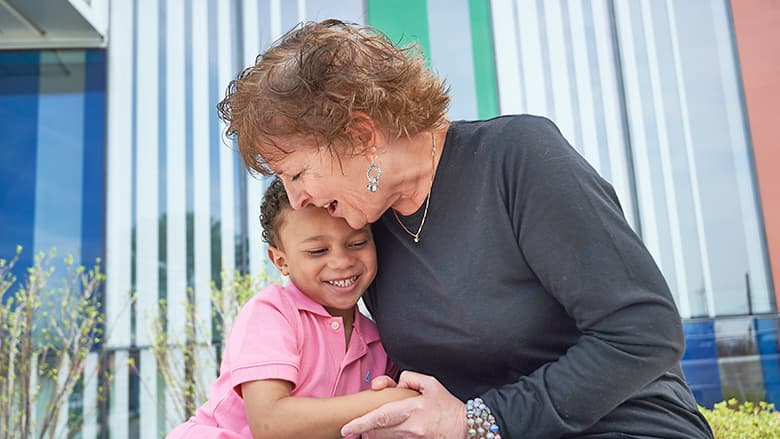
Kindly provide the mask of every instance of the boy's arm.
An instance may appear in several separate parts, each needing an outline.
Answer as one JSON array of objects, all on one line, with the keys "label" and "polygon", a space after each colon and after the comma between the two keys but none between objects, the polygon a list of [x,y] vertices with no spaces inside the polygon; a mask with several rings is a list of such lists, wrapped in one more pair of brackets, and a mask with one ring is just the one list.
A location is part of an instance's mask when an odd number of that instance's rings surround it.
[{"label": "boy's arm", "polygon": [[329,398],[291,397],[292,383],[282,380],[259,380],[242,384],[241,389],[246,409],[248,422],[254,439],[277,438],[287,438],[336,439],[341,438],[340,428],[348,422],[386,403],[419,395],[416,391],[408,389],[390,388],[377,391],[369,390],[354,394]]}]

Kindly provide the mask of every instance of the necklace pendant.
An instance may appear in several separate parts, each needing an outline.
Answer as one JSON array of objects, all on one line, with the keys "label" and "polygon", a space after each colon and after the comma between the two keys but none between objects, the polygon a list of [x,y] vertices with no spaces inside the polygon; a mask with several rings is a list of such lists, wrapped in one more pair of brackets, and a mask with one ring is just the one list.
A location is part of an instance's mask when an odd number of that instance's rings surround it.
[{"label": "necklace pendant", "polygon": [[[431,160],[431,181],[428,192],[425,199],[425,205],[421,221],[416,233],[411,232],[400,218],[397,211],[391,207],[394,216],[397,222],[406,233],[413,238],[414,242],[419,244],[421,232],[425,223],[428,211],[433,185],[433,180],[435,176],[435,163],[436,141],[433,131],[431,134],[432,141]],[[370,184],[368,186],[369,191],[374,192],[378,189],[379,170],[377,166],[375,177],[371,172],[371,168],[374,167],[373,162],[367,173],[368,180]]]}]

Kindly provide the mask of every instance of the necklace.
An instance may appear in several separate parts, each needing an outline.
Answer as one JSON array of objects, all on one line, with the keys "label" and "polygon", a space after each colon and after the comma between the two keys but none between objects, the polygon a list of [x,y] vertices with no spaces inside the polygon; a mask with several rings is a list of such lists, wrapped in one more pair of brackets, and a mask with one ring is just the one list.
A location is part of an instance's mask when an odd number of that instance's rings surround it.
[{"label": "necklace", "polygon": [[414,238],[414,243],[419,243],[421,232],[426,221],[427,215],[435,172],[435,164],[436,142],[434,133],[431,133],[432,141],[431,164],[431,180],[429,190],[426,199],[422,219],[416,233],[411,232],[402,221],[395,209],[392,209],[396,220],[405,232]]}]

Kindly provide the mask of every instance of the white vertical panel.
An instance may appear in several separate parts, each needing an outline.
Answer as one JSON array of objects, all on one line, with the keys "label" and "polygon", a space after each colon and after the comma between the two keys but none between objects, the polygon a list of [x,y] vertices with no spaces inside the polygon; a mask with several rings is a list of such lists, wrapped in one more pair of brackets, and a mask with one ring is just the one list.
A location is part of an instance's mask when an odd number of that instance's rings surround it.
[{"label": "white vertical panel", "polygon": [[166,383],[165,406],[165,422],[164,424],[166,431],[170,431],[182,422],[186,421],[187,417],[185,410],[183,397],[184,379],[184,367],[185,369],[184,355],[182,349],[178,347],[183,345],[169,346],[166,355],[166,367],[172,370],[172,383]]},{"label": "white vertical panel", "polygon": [[[222,145],[219,151],[220,173],[220,213],[222,234],[221,238],[222,272],[226,277],[223,283],[223,290],[231,285],[235,269],[235,238],[236,228],[235,205],[235,187],[234,150],[226,145]],[[217,2],[217,30],[215,38],[217,38],[217,67],[218,83],[222,87],[227,87],[228,83],[234,78],[234,73],[231,68],[234,64],[232,55],[233,51],[232,28],[230,19],[231,15],[231,2]],[[220,101],[223,97],[224,89],[219,89],[214,101]],[[225,129],[224,123],[220,123],[221,129]],[[224,322],[225,328],[229,327],[228,322]],[[229,292],[225,291],[225,297],[229,296]]]},{"label": "white vertical panel", "polygon": [[[261,25],[258,20],[259,15],[258,6],[259,0],[242,0],[242,14],[243,28],[242,43],[244,50],[242,57],[242,68],[254,65],[254,61],[260,50],[260,35],[259,31]],[[279,9],[278,13],[279,17],[281,13]],[[267,26],[268,24],[262,24]]]},{"label": "white vertical panel", "polygon": [[[270,19],[271,23],[266,24],[270,26],[270,40],[268,43],[275,41],[282,35],[282,11],[281,0],[270,0]],[[261,46],[260,49],[265,49],[266,42],[261,42]]]},{"label": "white vertical panel", "polygon": [[[132,108],[133,76],[132,52],[133,48],[133,4],[129,2],[113,2],[110,12],[110,33],[111,49],[108,53],[108,71],[107,92],[108,108],[107,157],[106,236],[106,304],[107,334],[106,347],[122,347],[130,345],[130,308],[128,304],[131,268],[130,254],[132,178],[131,174],[132,152],[132,119],[128,108]],[[127,352],[121,351],[115,358],[119,361],[120,367],[115,368],[111,392],[111,406],[110,425],[112,439],[126,438],[128,434],[128,385]]]},{"label": "white vertical panel", "polygon": [[687,162],[692,193],[694,214],[697,231],[700,257],[702,258],[702,272],[709,317],[715,316],[715,309],[709,257],[703,223],[698,174],[696,167],[696,158],[694,153],[687,97],[682,69],[682,65],[674,6],[671,1],[667,0],[666,4],[674,62],[676,84],[678,93]]},{"label": "white vertical panel", "polygon": [[[56,394],[63,394],[70,370],[71,366],[71,359],[69,354],[63,352],[61,362],[57,371],[57,382],[52,391]],[[68,419],[69,414],[68,409],[68,401],[64,400],[57,408],[56,423],[52,437],[67,437]]]},{"label": "white vertical panel", "polygon": [[495,59],[500,108],[500,114],[521,114],[524,110],[522,104],[522,91],[519,66],[519,54],[517,44],[517,31],[514,22],[513,0],[492,0],[490,5],[493,28],[493,41],[495,49]]},{"label": "white vertical panel", "polygon": [[83,381],[84,385],[83,392],[83,416],[82,439],[96,439],[98,434],[97,414],[98,410],[98,377],[99,355],[95,352],[90,352],[84,360]]},{"label": "white vertical panel", "polygon": [[185,314],[179,311],[185,306],[187,300],[186,291],[186,173],[185,169],[186,159],[185,83],[183,79],[185,75],[184,8],[183,0],[168,0],[166,19],[166,100],[166,213],[167,218],[166,231],[166,266],[167,270],[168,334],[171,342],[177,343],[183,341],[185,322]]},{"label": "white vertical panel", "polygon": [[132,107],[133,70],[132,59],[133,41],[132,4],[128,2],[119,2],[111,7],[111,43],[112,49],[109,53],[107,90],[108,96],[108,113],[112,116],[107,119],[108,128],[107,137],[106,257],[106,308],[108,331],[106,347],[126,346],[130,344],[130,316],[128,303],[131,267],[130,254],[132,178],[131,174],[132,152],[132,118],[128,109]]},{"label": "white vertical panel", "polygon": [[265,266],[266,254],[262,240],[261,232],[262,232],[259,220],[260,210],[260,206],[265,186],[264,182],[259,177],[247,176],[247,191],[248,233],[249,261],[250,273],[255,276],[263,272]]},{"label": "white vertical panel", "polygon": [[[166,225],[167,309],[167,334],[169,343],[180,344],[184,342],[186,314],[183,310],[187,307],[186,202],[186,135],[185,104],[186,100],[185,79],[185,15],[184,0],[168,0],[166,14],[166,111],[166,211],[167,221]],[[166,419],[183,420],[184,414],[171,389],[167,389],[165,401]],[[173,350],[171,356],[177,359],[168,363],[176,366],[174,381],[181,382],[184,378],[183,362],[178,360],[179,350]]]},{"label": "white vertical panel", "polygon": [[158,426],[157,379],[158,373],[157,368],[157,359],[151,349],[140,349],[139,366],[140,389],[139,402],[140,419],[139,422],[139,435],[141,438],[154,437],[159,437]]},{"label": "white vertical panel", "polygon": [[158,368],[157,361],[153,352],[149,348],[140,350],[140,355],[138,368],[138,373],[140,381],[139,392],[139,406],[140,416],[139,425],[140,437],[159,437],[158,426],[157,382]]},{"label": "white vertical panel", "polygon": [[211,178],[209,159],[211,102],[208,85],[209,63],[208,42],[208,6],[206,2],[193,2],[192,7],[192,84],[191,95],[192,99],[193,155],[193,181],[194,247],[194,289],[198,324],[209,323],[199,329],[210,340],[211,333],[210,328],[211,317],[210,296],[211,264],[210,196]]},{"label": "white vertical panel", "polygon": [[[196,321],[196,338],[199,343],[211,344],[211,227],[210,198],[211,191],[210,138],[210,119],[212,110],[211,99],[209,95],[209,53],[208,4],[204,1],[192,3],[192,89],[193,165],[194,221],[194,286]],[[202,374],[199,378],[207,387],[216,375],[216,367],[213,363],[213,356],[208,355],[208,348],[200,348],[199,351],[206,350],[206,354],[198,351],[198,371]]]},{"label": "white vertical panel", "polygon": [[450,94],[452,100],[448,111],[452,119],[475,119],[477,115],[477,95],[473,64],[472,39],[470,25],[469,6],[467,0],[428,0],[427,5],[431,63],[438,73],[445,78],[451,87]]},{"label": "white vertical panel", "polygon": [[[245,66],[253,65],[255,58],[261,49],[259,38],[259,26],[270,26],[272,42],[281,35],[281,6],[278,0],[270,0],[271,23],[258,23],[257,0],[244,0],[244,33],[243,38]],[[259,224],[260,203],[263,191],[262,180],[246,174],[247,190],[246,199],[247,207],[249,262],[250,273],[256,275],[261,272],[266,255],[262,250],[261,230]]]},{"label": "white vertical panel", "polygon": [[522,58],[520,63],[522,67],[526,95],[527,113],[549,116],[549,111],[547,107],[544,68],[538,19],[538,13],[536,0],[517,0],[517,19],[519,30],[519,37],[521,46]]},{"label": "white vertical panel", "polygon": [[[136,173],[136,285],[137,289],[136,340],[138,345],[147,346],[153,342],[152,330],[157,318],[159,287],[159,107],[159,33],[157,16],[159,9],[156,0],[138,0],[138,17],[142,17],[137,25],[136,70],[137,79],[136,98]],[[140,437],[153,437],[157,435],[157,391],[156,380],[157,372],[156,361],[147,355],[141,363],[139,373],[142,384],[139,388]]]},{"label": "white vertical panel", "polygon": [[580,148],[580,140],[576,138],[575,123],[572,111],[573,105],[570,92],[570,83],[565,36],[563,28],[561,5],[560,0],[545,1],[545,17],[549,58],[550,62],[550,78],[552,89],[554,108],[554,119],[566,139],[575,147]]},{"label": "white vertical panel", "polygon": [[615,7],[619,34],[625,62],[623,62],[628,116],[630,126],[632,130],[632,144],[634,148],[634,164],[636,172],[638,199],[641,215],[643,240],[658,265],[662,266],[659,236],[655,215],[653,183],[649,166],[648,147],[643,115],[645,110],[641,98],[636,56],[630,12],[630,8],[634,3],[616,2]]},{"label": "white vertical panel", "polygon": [[616,66],[611,37],[611,28],[608,15],[607,0],[593,0],[591,4],[592,8],[597,55],[600,74],[602,99],[604,110],[604,119],[609,155],[610,174],[612,178],[612,183],[624,208],[624,213],[628,222],[636,227],[638,219],[634,217],[634,198],[630,187],[626,154],[626,148],[618,92],[618,84],[615,72]]},{"label": "white vertical panel", "polygon": [[[39,380],[39,375],[37,372],[39,365],[39,356],[33,356],[30,360],[30,389],[38,389],[41,384]],[[30,425],[33,426],[31,430],[36,433],[38,433],[37,425],[38,427],[38,404],[34,403],[30,407],[29,417],[30,421]]]},{"label": "white vertical panel", "polygon": [[[159,278],[158,267],[159,254],[158,249],[159,193],[159,143],[159,117],[158,36],[157,19],[140,19],[138,25],[136,56],[137,61],[136,68],[137,81],[136,96],[137,101],[136,112],[136,183],[136,265],[137,307],[138,322],[136,331],[137,343],[142,346],[149,344],[151,324],[156,316]],[[156,16],[157,6],[153,0],[139,0],[139,17]]]},{"label": "white vertical panel", "polygon": [[578,114],[583,138],[579,140],[588,161],[595,169],[601,173],[601,168],[598,139],[596,129],[597,123],[593,96],[591,86],[592,77],[588,58],[587,37],[585,29],[585,18],[583,12],[583,0],[573,0],[568,3],[574,59],[576,89],[578,94]]},{"label": "white vertical panel", "polygon": [[128,354],[127,350],[122,349],[115,352],[114,357],[114,367],[111,373],[113,373],[113,380],[111,383],[111,405],[110,422],[109,426],[111,439],[127,439],[129,435],[129,372]]},{"label": "white vertical panel", "polygon": [[331,0],[306,0],[306,18],[309,20],[319,21],[328,18],[337,17],[345,22],[364,23],[367,17],[366,10],[366,2],[362,0],[339,0],[338,2]]},{"label": "white vertical panel", "polygon": [[299,23],[307,20],[307,9],[306,0],[297,0],[298,19]]},{"label": "white vertical panel", "polygon": [[670,155],[670,148],[665,115],[665,107],[655,40],[654,24],[652,18],[652,11],[648,0],[641,0],[641,7],[647,46],[651,89],[655,111],[656,131],[659,144],[658,148],[660,157],[663,180],[662,184],[666,200],[673,259],[675,270],[674,288],[682,317],[686,318],[691,316],[689,295],[685,275],[685,266],[680,229],[677,200],[675,189],[675,184]]}]

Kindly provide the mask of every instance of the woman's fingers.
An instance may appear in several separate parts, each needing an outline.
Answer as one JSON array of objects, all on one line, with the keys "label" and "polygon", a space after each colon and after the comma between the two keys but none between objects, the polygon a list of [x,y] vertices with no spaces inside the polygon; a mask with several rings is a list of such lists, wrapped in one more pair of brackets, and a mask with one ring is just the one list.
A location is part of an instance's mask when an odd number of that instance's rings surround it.
[{"label": "woman's fingers", "polygon": [[365,434],[365,437],[373,439],[424,438],[439,437],[454,438],[465,437],[468,429],[466,422],[465,405],[455,397],[434,377],[413,372],[402,372],[397,388],[407,388],[421,392],[420,396],[389,403],[369,413],[346,424],[341,431],[343,436],[354,434]]},{"label": "woman's fingers", "polygon": [[342,437],[362,434],[372,430],[392,427],[400,424],[406,421],[412,412],[412,407],[408,401],[416,398],[411,398],[386,404],[372,411],[361,417],[354,419],[341,428],[341,433]]},{"label": "woman's fingers", "polygon": [[416,390],[422,394],[426,388],[430,391],[435,389],[437,386],[443,388],[439,382],[434,377],[410,371],[405,371],[400,374],[398,385],[399,388],[406,388]]},{"label": "woman's fingers", "polygon": [[393,379],[386,375],[382,375],[374,378],[371,383],[371,390],[381,390],[387,388],[392,388],[397,386],[397,383]]}]

